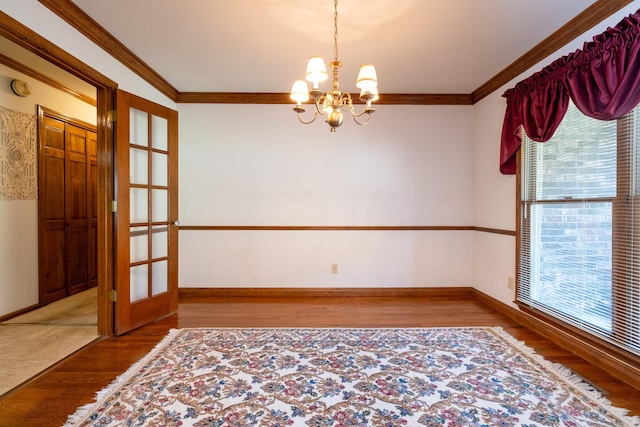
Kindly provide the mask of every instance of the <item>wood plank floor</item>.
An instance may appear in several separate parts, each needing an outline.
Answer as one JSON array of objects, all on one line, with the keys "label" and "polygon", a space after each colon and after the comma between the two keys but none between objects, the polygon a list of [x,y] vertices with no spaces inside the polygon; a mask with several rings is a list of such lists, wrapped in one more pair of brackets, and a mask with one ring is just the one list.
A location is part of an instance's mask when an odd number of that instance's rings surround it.
[{"label": "wood plank floor", "polygon": [[96,393],[143,356],[161,340],[171,328],[196,327],[434,327],[457,326],[501,326],[514,337],[524,342],[549,360],[563,364],[588,381],[616,406],[630,409],[629,415],[640,415],[640,391],[630,387],[591,365],[563,350],[552,342],[520,326],[505,316],[472,297],[448,300],[397,298],[334,298],[259,299],[239,298],[225,301],[212,299],[181,303],[177,314],[118,338],[107,338],[84,349],[65,360],[24,387],[0,400],[0,427],[38,427],[61,426],[78,407],[92,402]]}]

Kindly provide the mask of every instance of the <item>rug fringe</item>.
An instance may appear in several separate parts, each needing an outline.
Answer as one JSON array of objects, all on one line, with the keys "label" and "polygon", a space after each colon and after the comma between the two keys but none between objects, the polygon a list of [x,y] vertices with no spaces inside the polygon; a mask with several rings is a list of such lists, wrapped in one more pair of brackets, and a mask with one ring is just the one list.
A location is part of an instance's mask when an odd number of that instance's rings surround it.
[{"label": "rug fringe", "polygon": [[117,390],[120,385],[127,380],[139,370],[145,362],[154,356],[164,345],[175,337],[182,329],[170,329],[168,333],[152,350],[131,366],[122,374],[118,376],[107,386],[96,393],[95,401],[91,403],[79,407],[74,414],[68,416],[67,420],[63,427],[72,427],[78,423],[84,421],[91,411],[96,405],[100,404],[109,398],[113,392]]},{"label": "rug fringe", "polygon": [[600,405],[604,407],[616,416],[631,425],[640,426],[640,416],[627,416],[628,410],[613,406],[609,400],[601,394],[601,392],[583,378],[575,373],[570,369],[559,363],[550,362],[536,352],[523,341],[518,340],[507,332],[501,327],[489,327],[512,345],[525,353],[546,369],[561,378],[571,386],[575,388]]}]

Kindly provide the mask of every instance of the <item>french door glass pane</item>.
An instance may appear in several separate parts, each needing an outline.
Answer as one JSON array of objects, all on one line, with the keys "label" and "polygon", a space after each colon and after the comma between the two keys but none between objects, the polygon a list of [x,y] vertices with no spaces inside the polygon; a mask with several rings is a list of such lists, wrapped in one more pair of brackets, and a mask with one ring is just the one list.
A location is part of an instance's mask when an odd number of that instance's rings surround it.
[{"label": "french door glass pane", "polygon": [[135,148],[130,148],[130,184],[148,184],[148,151]]},{"label": "french door glass pane", "polygon": [[135,145],[144,146],[148,146],[148,113],[132,108],[130,110],[130,144]]},{"label": "french door glass pane", "polygon": [[130,267],[130,302],[138,301],[144,299],[148,297],[148,278],[149,280],[148,271],[148,267],[147,263],[142,265],[134,266]]},{"label": "french door glass pane", "polygon": [[148,221],[148,190],[145,188],[130,188],[130,223],[142,223]]},{"label": "french door glass pane", "polygon": [[132,227],[130,230],[130,262],[134,263],[147,260],[148,258],[148,227]]},{"label": "french door glass pane", "polygon": [[164,190],[154,189],[152,192],[152,222],[159,222],[168,221],[168,191]]},{"label": "french door glass pane", "polygon": [[154,296],[167,291],[168,289],[168,263],[167,259],[162,261],[157,261],[152,264],[153,272],[152,294]]},{"label": "french door glass pane", "polygon": [[168,226],[160,226],[158,227],[153,227],[152,238],[152,258],[160,258],[168,256]]},{"label": "french door glass pane", "polygon": [[156,116],[152,116],[152,148],[160,150],[167,151],[168,147],[168,123],[167,119],[160,117]]},{"label": "french door glass pane", "polygon": [[162,186],[166,187],[168,184],[168,155],[154,152],[152,155],[152,185],[158,186]]}]

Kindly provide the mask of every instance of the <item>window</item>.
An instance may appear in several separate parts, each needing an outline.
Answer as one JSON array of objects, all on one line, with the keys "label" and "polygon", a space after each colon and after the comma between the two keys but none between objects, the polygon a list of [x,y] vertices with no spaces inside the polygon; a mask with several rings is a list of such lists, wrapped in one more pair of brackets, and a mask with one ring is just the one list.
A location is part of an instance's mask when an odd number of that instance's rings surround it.
[{"label": "window", "polygon": [[640,355],[640,216],[638,158],[640,150],[640,136],[636,130],[640,121],[640,108],[616,121],[601,121],[587,117],[572,105],[552,139],[543,143],[533,142],[525,136],[522,144],[520,178],[521,184],[518,287],[517,302],[545,313],[632,353]]}]

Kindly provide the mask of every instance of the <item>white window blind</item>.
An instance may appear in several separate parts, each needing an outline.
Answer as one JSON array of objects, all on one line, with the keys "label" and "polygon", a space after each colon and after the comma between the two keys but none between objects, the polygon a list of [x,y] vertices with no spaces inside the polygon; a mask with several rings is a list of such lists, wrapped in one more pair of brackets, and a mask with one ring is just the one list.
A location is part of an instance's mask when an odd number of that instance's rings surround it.
[{"label": "white window blind", "polygon": [[551,140],[542,144],[524,137],[521,156],[520,246],[517,300],[522,303],[605,340],[629,352],[640,354],[640,235],[639,168],[640,136],[638,132],[640,117],[638,108],[618,121],[600,121],[587,117],[571,105],[559,128]]}]

